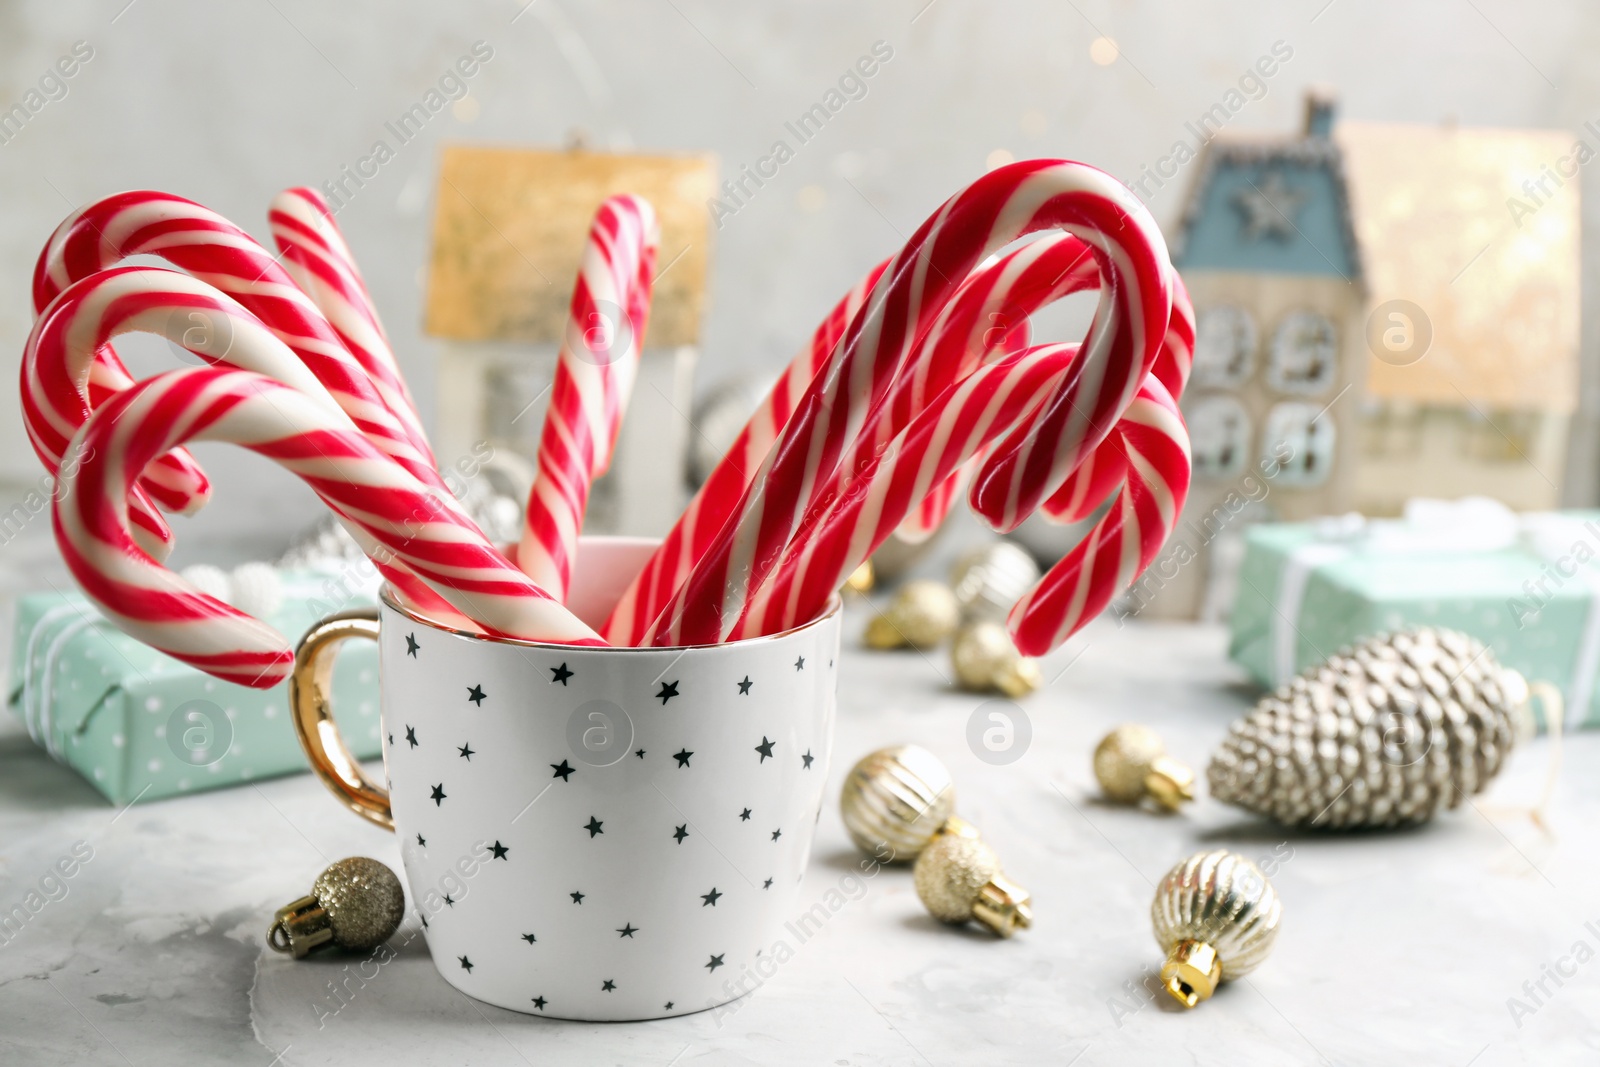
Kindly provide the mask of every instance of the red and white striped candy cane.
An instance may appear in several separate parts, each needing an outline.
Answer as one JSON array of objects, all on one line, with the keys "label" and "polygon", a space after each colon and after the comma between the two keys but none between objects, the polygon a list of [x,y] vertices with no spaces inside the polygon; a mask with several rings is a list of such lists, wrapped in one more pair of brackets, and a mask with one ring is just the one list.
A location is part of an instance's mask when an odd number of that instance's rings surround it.
[{"label": "red and white striped candy cane", "polygon": [[[425,439],[408,427],[387,404],[363,366],[354,357],[320,310],[266,250],[226,218],[186,199],[155,191],[135,191],[109,196],[74,213],[57,228],[36,262],[33,284],[34,304],[41,312],[67,285],[136,254],[155,254],[236,299],[292,349],[376,445],[424,481],[442,485]],[[201,318],[190,324],[198,334],[206,332],[213,325]]]},{"label": "red and white striped candy cane", "polygon": [[360,365],[364,368],[388,406],[406,426],[414,441],[427,442],[415,404],[399,368],[375,307],[354,258],[323,195],[311,188],[298,187],[281,191],[270,203],[268,221],[286,270],[327,319]]},{"label": "red and white striped candy cane", "polygon": [[1006,433],[1035,416],[1068,375],[1080,352],[1077,344],[1042,345],[976,369],[922,408],[885,448],[876,451],[864,467],[841,467],[823,488],[765,583],[752,593],[747,611],[734,630],[735,637],[752,637],[781,631],[815,614],[847,578],[903,521],[906,514],[971,458]]},{"label": "red and white striped candy cane", "polygon": [[841,335],[863,306],[887,265],[886,259],[861,279],[822,320],[807,345],[793,360],[638,575],[631,582],[601,630],[615,644],[635,645],[641,643],[648,625],[681,582],[732,511],[806,389],[834,351]]},{"label": "red and white striped candy cane", "polygon": [[[1064,524],[1074,523],[1089,517],[1126,479],[1125,453],[1119,448],[1097,448],[1054,494],[1040,506],[1040,514],[1049,521]],[[1174,272],[1172,280],[1174,291],[1173,308],[1161,353],[1151,371],[1173,397],[1181,396],[1192,366],[1195,326],[1192,304],[1180,277]]]},{"label": "red and white striped candy cane", "polygon": [[[138,483],[160,509],[181,514],[192,514],[204,506],[210,495],[210,482],[203,469],[185,449],[177,449],[153,461]],[[96,408],[110,396],[134,384],[134,379],[110,346],[103,346],[91,363],[86,393],[88,408]],[[159,539],[170,540],[170,531]],[[166,523],[157,516],[157,521],[164,528]]]},{"label": "red and white striped candy cane", "polygon": [[140,550],[131,536],[126,499],[138,474],[155,457],[190,440],[220,440],[242,445],[288,469],[434,591],[493,635],[574,644],[603,644],[597,636],[506,560],[472,523],[378,449],[341,414],[301,391],[255,373],[207,367],[168,372],[137,384],[107,401],[85,424],[70,446],[82,460],[64,478],[54,506],[57,541],[73,576],[110,620],[130,635],[197,668],[235,683],[266,688],[285,678],[294,661],[288,640],[271,628],[202,592]]},{"label": "red and white striped candy cane", "polygon": [[[1045,395],[1059,388],[1077,346],[1043,346],[973,373],[922,412],[870,469],[848,480],[825,511],[796,536],[767,585],[759,591],[735,633],[744,638],[779,632],[814,616],[853,569],[883,542],[902,512],[931,483],[1005,432],[1044,424]],[[1116,501],[1088,536],[1025,597],[1010,619],[1015,641],[1024,653],[1039,656],[1062,644],[1148,566],[1176,524],[1190,480],[1188,441],[1177,406],[1159,379],[1151,375],[1097,453],[1116,451],[1126,478]]]},{"label": "red and white striped candy cane", "polygon": [[[175,345],[188,346],[197,356],[270,375],[338,409],[331,395],[290,349],[243,307],[213,287],[182,273],[159,268],[125,267],[99,271],[65,289],[39,316],[24,348],[20,382],[24,424],[37,454],[52,475],[59,469],[66,446],[89,415],[97,399],[103,404],[112,393],[97,395],[91,384],[99,374],[99,389],[132,383],[115,358],[97,360],[97,353],[112,352],[112,339],[126,332],[150,332],[166,338]],[[161,559],[171,548],[171,531],[144,493],[150,478],[132,492],[133,517],[143,546]],[[201,315],[209,325],[204,339],[193,336],[189,324],[191,315]],[[161,477],[178,468],[170,458],[165,467],[155,466]],[[186,496],[175,489],[170,503]]]},{"label": "red and white striped candy cane", "polygon": [[653,208],[641,197],[613,196],[600,205],[591,227],[574,288],[564,341],[559,351],[516,560],[519,567],[558,600],[565,602],[592,480],[607,470],[635,380],[648,314],[660,236]]},{"label": "red and white striped candy cane", "polygon": [[[1043,435],[1064,443],[1052,456],[1032,448],[1028,434],[1001,441],[975,486],[975,497],[992,508],[994,487],[1006,481],[1014,495],[998,502],[1010,512],[990,521],[1006,522],[1038,505],[1110,430],[1160,351],[1170,311],[1170,269],[1162,236],[1142,204],[1121,184],[1095,168],[1066,161],[1035,160],[993,170],[950,200],[923,225],[886,271],[868,305],[845,332],[841,358],[811,385],[739,506],[653,624],[647,639],[655,645],[720,641],[743,613],[747,589],[758,587],[792,535],[816,486],[830,475],[885,393],[884,382],[904,373],[904,358],[978,260],[1028,233],[1053,228],[1069,231],[1090,246],[1104,280],[1099,307],[1085,339],[1083,358],[1073,364],[1074,381],[1051,400]],[[1043,458],[1050,469],[1037,471],[1032,465]]]},{"label": "red and white striped candy cane", "polygon": [[1188,436],[1176,402],[1159,377],[1147,376],[1134,400],[1102,447],[1114,447],[1124,455],[1126,479],[1117,497],[1086,538],[1044,575],[1039,584],[1019,601],[1009,614],[1008,626],[1017,648],[1025,655],[1040,656],[1064,643],[1071,635],[1106,608],[1114,596],[1130,586],[1152,562],[1175,527],[1189,487],[1191,470]]}]

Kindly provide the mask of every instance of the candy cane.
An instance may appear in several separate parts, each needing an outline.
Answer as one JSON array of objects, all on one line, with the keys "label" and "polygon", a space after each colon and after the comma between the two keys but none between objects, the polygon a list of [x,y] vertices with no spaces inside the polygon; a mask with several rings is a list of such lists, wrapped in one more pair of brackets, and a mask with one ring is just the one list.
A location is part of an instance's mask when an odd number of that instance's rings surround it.
[{"label": "candy cane", "polygon": [[1064,643],[1070,636],[1107,607],[1113,597],[1130,586],[1151,563],[1175,527],[1189,487],[1191,469],[1188,437],[1177,404],[1161,380],[1153,375],[1146,379],[1106,444],[1117,448],[1126,456],[1126,482],[1111,506],[1087,537],[1045,575],[1039,584],[1014,605],[1007,622],[1017,648],[1025,655],[1040,656]]},{"label": "candy cane", "polygon": [[[210,495],[210,482],[204,471],[185,449],[177,449],[153,461],[139,481],[140,487],[164,510],[181,514],[192,514],[204,506]],[[100,349],[91,363],[85,396],[90,409],[98,407],[110,396],[134,384],[134,379],[108,344]],[[170,541],[170,531],[163,520],[156,516],[158,531],[151,531],[162,541]]]},{"label": "candy cane", "polygon": [[573,293],[565,338],[560,350],[536,459],[536,470],[516,559],[519,567],[558,600],[565,601],[592,480],[607,470],[636,375],[647,318],[660,236],[653,209],[641,197],[617,195],[602,203],[592,224]]},{"label": "candy cane", "polygon": [[982,449],[1037,413],[1069,374],[1080,353],[1076,343],[1039,346],[975,370],[924,407],[886,447],[877,451],[865,467],[840,468],[826,484],[766,581],[752,593],[747,611],[733,631],[735,636],[752,637],[785,629],[819,609],[857,566],[879,547],[916,505]]},{"label": "candy cane", "polygon": [[[56,473],[68,442],[88,417],[100,390],[132,383],[119,361],[97,359],[96,352],[112,352],[111,339],[126,332],[152,332],[207,358],[267,374],[334,404],[333,397],[291,351],[238,303],[207,284],[180,273],[159,268],[129,267],[100,271],[65,289],[37,319],[24,348],[21,371],[23,421],[36,452],[48,470]],[[144,548],[162,559],[171,548],[171,530],[156,512],[142,486],[131,493],[134,518]],[[210,325],[207,344],[196,343],[187,326],[190,314],[203,316]],[[177,470],[175,457],[155,470],[158,475]],[[186,498],[181,485],[173,490],[169,503]],[[103,404],[111,393],[98,397]],[[89,387],[98,376],[99,387]]]},{"label": "candy cane", "polygon": [[612,643],[632,645],[641,642],[647,625],[661,609],[731,513],[808,386],[832,353],[849,323],[861,309],[889,262],[883,261],[855,285],[824,318],[805,347],[794,359],[639,573],[628,586],[601,631]]},{"label": "candy cane", "polygon": [[265,689],[283,679],[294,662],[288,641],[270,627],[203,593],[141,551],[131,537],[126,499],[138,474],[154,457],[191,440],[225,440],[248,448],[290,470],[437,593],[493,635],[574,644],[602,644],[598,637],[499,554],[470,521],[443,504],[433,489],[413,477],[327,405],[298,390],[258,374],[208,367],[166,372],[113,396],[86,422],[70,446],[83,459],[63,481],[53,509],[58,543],[72,575],[113,623],[137,639],[222,679]]},{"label": "candy cane", "polygon": [[[424,481],[442,486],[425,439],[410,429],[386,403],[363,366],[355,358],[321,312],[266,250],[225,218],[191,201],[159,192],[141,191],[112,195],[75,212],[56,229],[36,263],[33,283],[34,307],[42,310],[68,285],[128,257],[141,254],[156,254],[236,299],[272,331],[305,363],[358,425],[383,450]],[[213,325],[202,317],[191,324],[197,332],[208,332]]]},{"label": "candy cane", "polygon": [[313,188],[297,187],[281,191],[270,203],[268,221],[286,270],[326,318],[371,379],[387,405],[405,425],[412,440],[425,443],[426,438],[412,398],[400,371],[376,310],[352,254],[324,197]]},{"label": "candy cane", "polygon": [[[1119,448],[1100,448],[1095,451],[1040,508],[1040,514],[1051,522],[1066,524],[1082,521],[1096,510],[1126,478],[1126,462],[1124,452]],[[1180,277],[1173,272],[1173,307],[1162,349],[1151,371],[1174,398],[1182,395],[1192,364],[1195,333],[1195,320],[1192,305]]]},{"label": "candy cane", "polygon": [[1028,434],[1004,439],[981,471],[973,495],[993,524],[1012,524],[1057,488],[1082,458],[1107,435],[1159,353],[1171,309],[1170,270],[1163,241],[1147,211],[1127,189],[1102,172],[1078,163],[1044,160],[1013,164],[993,171],[950,200],[921,227],[883,275],[866,310],[853,321],[841,342],[844,357],[812,384],[740,504],[651,627],[648,640],[657,645],[721,640],[743,612],[747,590],[759,585],[789,539],[816,484],[828,476],[883,396],[883,381],[901,374],[903,358],[977,260],[1027,233],[1052,228],[1068,230],[1090,246],[1106,284],[1074,371],[1079,380],[1052,400],[1041,435],[1064,443],[1056,451],[1035,450]]}]

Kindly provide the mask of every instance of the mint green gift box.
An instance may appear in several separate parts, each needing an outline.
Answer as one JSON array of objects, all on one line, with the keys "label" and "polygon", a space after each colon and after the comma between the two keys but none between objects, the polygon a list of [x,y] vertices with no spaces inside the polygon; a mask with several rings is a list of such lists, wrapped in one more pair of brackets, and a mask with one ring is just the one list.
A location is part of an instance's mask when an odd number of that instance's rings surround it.
[{"label": "mint green gift box", "polygon": [[[124,804],[219,788],[309,769],[290,721],[287,682],[263,691],[215,679],[132,639],[106,621],[80,593],[31,594],[18,599],[9,703],[36,742],[56,759],[76,770],[113,803]],[[334,705],[343,735],[357,759],[375,758],[381,753],[376,644],[351,641],[340,654],[334,669]],[[325,614],[376,603],[370,586],[351,592],[348,580],[314,571],[281,572],[282,606],[262,619],[294,642]]]},{"label": "mint green gift box", "polygon": [[1600,510],[1515,514],[1488,500],[1429,502],[1399,520],[1365,520],[1357,516],[1307,523],[1260,524],[1249,528],[1231,620],[1230,656],[1262,684],[1274,688],[1361,638],[1416,626],[1439,626],[1466,632],[1487,644],[1501,663],[1521,672],[1530,682],[1548,681],[1563,691],[1565,728],[1600,726],[1600,697],[1595,686],[1600,644]]}]

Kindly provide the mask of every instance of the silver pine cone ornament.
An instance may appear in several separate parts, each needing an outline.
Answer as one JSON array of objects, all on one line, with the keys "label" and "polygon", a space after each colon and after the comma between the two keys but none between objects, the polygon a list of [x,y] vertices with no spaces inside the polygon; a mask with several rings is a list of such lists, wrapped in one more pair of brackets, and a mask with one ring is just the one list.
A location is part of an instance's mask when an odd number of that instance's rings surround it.
[{"label": "silver pine cone ornament", "polygon": [[1220,982],[1236,979],[1254,970],[1269,954],[1278,935],[1282,906],[1274,888],[1256,865],[1241,855],[1223,849],[1195,854],[1172,868],[1157,886],[1151,909],[1154,936],[1167,957],[1160,971],[1164,989],[1187,1009],[1210,997]]},{"label": "silver pine cone ornament", "polygon": [[1516,740],[1520,719],[1528,714],[1529,686],[1520,674],[1500,665],[1482,643],[1460,632],[1422,628],[1371,638],[1337,654],[1262,700],[1250,714],[1235,722],[1207,768],[1211,795],[1291,826],[1343,829],[1390,827],[1420,823],[1482,791],[1498,772]]}]

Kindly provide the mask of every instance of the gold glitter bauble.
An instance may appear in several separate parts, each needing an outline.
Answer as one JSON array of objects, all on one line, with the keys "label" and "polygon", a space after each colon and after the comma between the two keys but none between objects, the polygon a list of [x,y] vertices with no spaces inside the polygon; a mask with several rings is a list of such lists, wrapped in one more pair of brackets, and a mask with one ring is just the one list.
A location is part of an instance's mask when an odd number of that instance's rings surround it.
[{"label": "gold glitter bauble", "polygon": [[917,893],[930,914],[941,921],[954,924],[976,921],[1003,937],[1009,937],[1018,929],[1032,925],[1030,895],[1002,874],[996,854],[979,837],[974,827],[954,816],[946,820],[918,858],[913,874]]},{"label": "gold glitter bauble", "polygon": [[997,690],[1013,698],[1020,697],[1038,688],[1042,680],[1037,661],[1018,652],[1007,630],[1001,623],[987,620],[967,624],[958,631],[951,648],[951,660],[958,684],[963,688],[979,692]]},{"label": "gold glitter bauble", "polygon": [[1110,799],[1127,804],[1136,804],[1148,797],[1168,810],[1176,810],[1182,802],[1193,799],[1193,771],[1166,755],[1163,742],[1153,730],[1138,724],[1124,724],[1104,737],[1095,750],[1093,761],[1094,772],[1102,788]]},{"label": "gold glitter bauble", "polygon": [[367,857],[349,857],[329,865],[316,879],[309,894],[278,910],[267,936],[268,944],[277,951],[292,953],[297,959],[326,944],[352,950],[369,950],[388,940],[398,928],[404,913],[404,894],[399,879],[386,865]]},{"label": "gold glitter bauble", "polygon": [[1167,958],[1160,971],[1165,989],[1181,1004],[1190,1008],[1212,995],[1218,982],[1235,979],[1251,972],[1265,960],[1276,940],[1283,907],[1267,878],[1252,861],[1225,849],[1195,854],[1172,868],[1158,884],[1151,909],[1154,936]]},{"label": "gold glitter bauble", "polygon": [[939,826],[950,816],[954,806],[955,796],[950,774],[936,756],[919,746],[909,745],[880,749],[860,759],[848,774],[840,796],[841,817],[853,842],[864,852],[886,862],[910,862],[920,853]]},{"label": "gold glitter bauble", "polygon": [[1480,641],[1452,630],[1424,628],[1369,639],[1342,651],[1262,700],[1250,714],[1234,723],[1209,763],[1208,779],[1212,796],[1286,824],[1335,829],[1385,827],[1420,823],[1482,791],[1496,775],[1516,741],[1519,717],[1528,714],[1529,686],[1518,672],[1502,667]]},{"label": "gold glitter bauble", "polygon": [[959,622],[959,610],[951,589],[936,581],[918,579],[903,586],[886,609],[869,622],[865,635],[865,644],[876,649],[892,649],[906,647],[925,649],[936,646],[952,634]]}]

